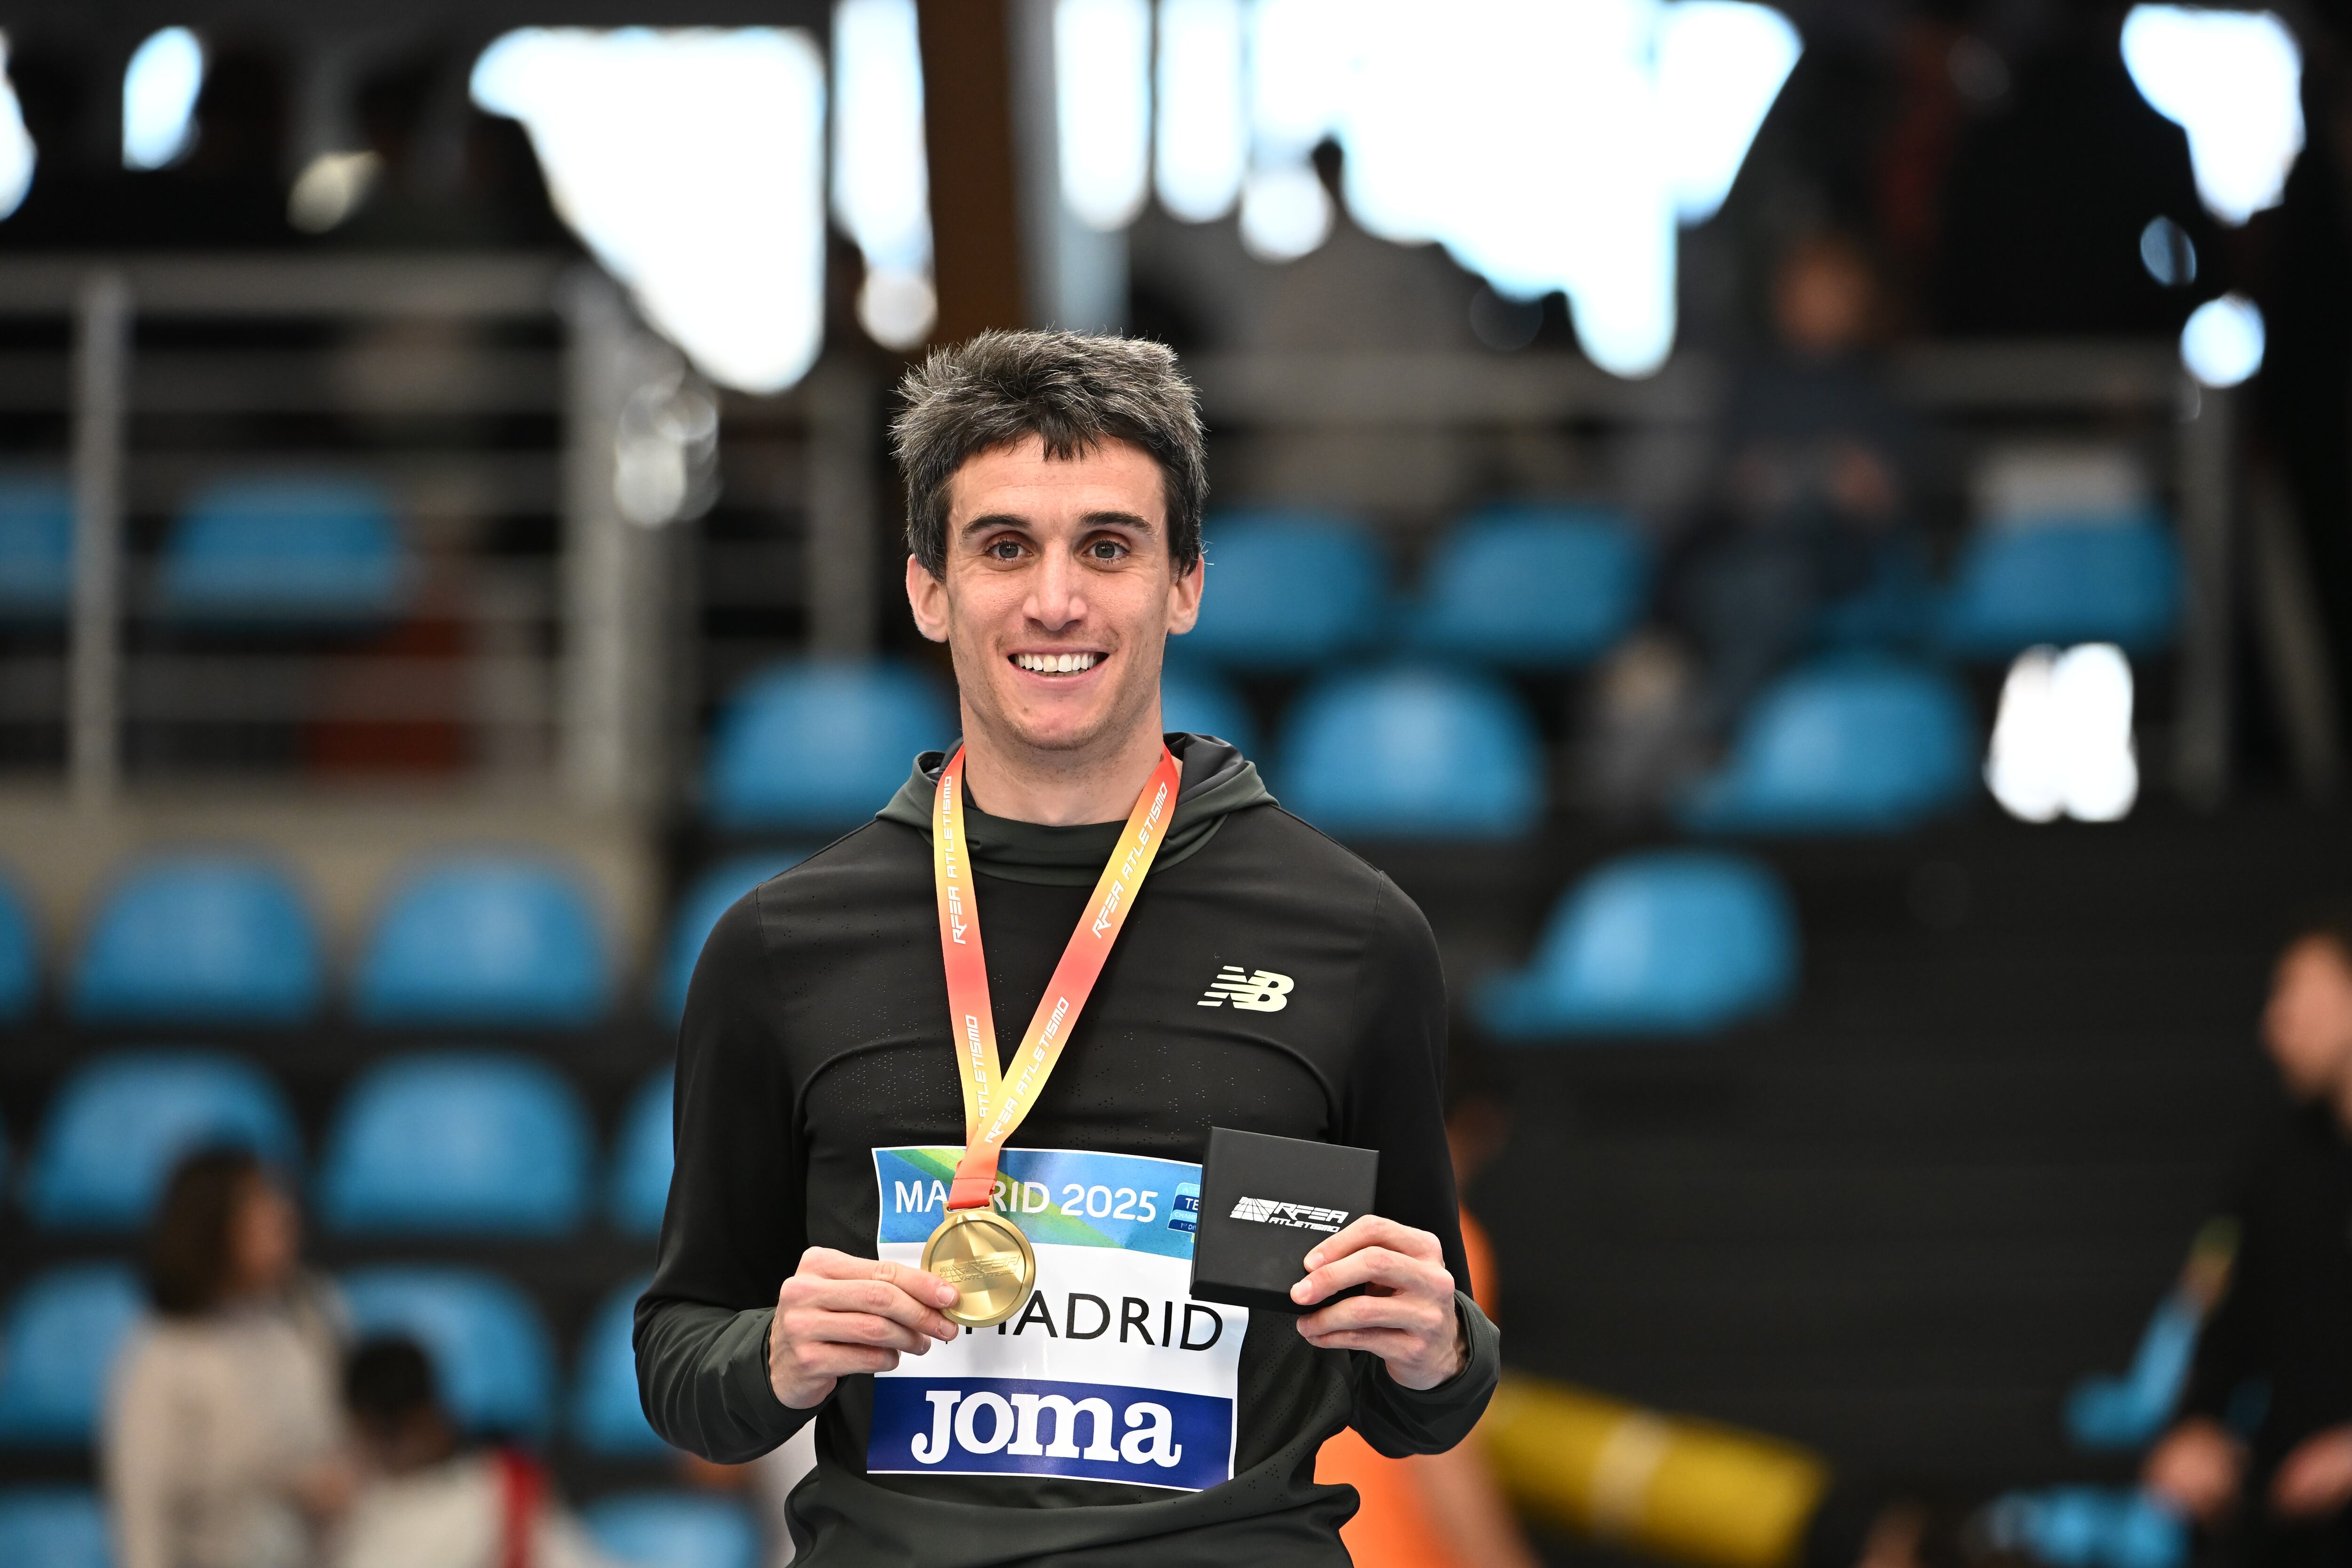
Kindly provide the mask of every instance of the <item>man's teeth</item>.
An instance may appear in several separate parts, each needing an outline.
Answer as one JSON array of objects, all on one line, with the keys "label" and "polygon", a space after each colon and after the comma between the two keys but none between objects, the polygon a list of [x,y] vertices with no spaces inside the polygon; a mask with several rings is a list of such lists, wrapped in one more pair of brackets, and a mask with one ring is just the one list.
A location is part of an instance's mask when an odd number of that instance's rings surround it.
[{"label": "man's teeth", "polygon": [[1081,672],[1092,668],[1101,656],[1094,652],[1080,653],[1042,654],[1023,653],[1013,656],[1019,668],[1039,673],[1064,674]]}]

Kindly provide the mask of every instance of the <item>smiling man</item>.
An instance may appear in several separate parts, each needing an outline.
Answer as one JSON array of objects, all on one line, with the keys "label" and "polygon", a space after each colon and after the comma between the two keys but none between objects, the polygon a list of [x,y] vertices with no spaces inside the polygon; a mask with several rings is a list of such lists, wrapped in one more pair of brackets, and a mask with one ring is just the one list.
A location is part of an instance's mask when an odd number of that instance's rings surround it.
[{"label": "smiling man", "polygon": [[[1347,1562],[1337,1528],[1355,1509],[1352,1489],[1313,1483],[1317,1448],[1344,1426],[1391,1455],[1450,1448],[1482,1412],[1497,1375],[1497,1333],[1469,1299],[1439,1102],[1446,1005],[1427,923],[1386,878],[1277,807],[1245,759],[1215,737],[1161,733],[1159,686],[1167,637],[1192,627],[1203,593],[1204,453],[1195,395],[1163,346],[1060,333],[985,333],[911,372],[895,433],[908,497],[908,598],[921,633],[950,647],[961,693],[961,743],[926,755],[879,817],[752,892],[719,922],[697,968],[680,1035],[673,1183],[655,1280],[638,1307],[635,1341],[646,1411],[664,1438],[717,1461],[750,1460],[817,1420],[819,1464],[789,1509],[805,1563],[965,1568],[1039,1561],[1128,1568]],[[1297,1317],[1192,1300],[1186,1289],[1203,1155],[1212,1125],[1380,1150],[1376,1210],[1328,1235],[1302,1230]]]}]

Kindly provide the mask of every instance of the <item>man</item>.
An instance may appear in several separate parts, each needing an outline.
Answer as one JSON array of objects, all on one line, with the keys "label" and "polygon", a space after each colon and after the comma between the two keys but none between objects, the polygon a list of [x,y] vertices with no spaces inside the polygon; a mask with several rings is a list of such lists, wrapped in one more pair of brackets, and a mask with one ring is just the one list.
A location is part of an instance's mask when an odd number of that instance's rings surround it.
[{"label": "man", "polygon": [[[881,816],[754,891],[722,918],[702,953],[681,1026],[674,1180],[655,1279],[638,1309],[635,1346],[647,1415],[666,1439],[720,1462],[751,1459],[816,1419],[818,1468],[790,1504],[806,1564],[858,1565],[1345,1563],[1338,1531],[1353,1495],[1312,1481],[1317,1448],[1346,1425],[1388,1454],[1444,1450],[1472,1427],[1496,1380],[1498,1336],[1469,1298],[1438,1096],[1445,1006],[1435,946],[1419,912],[1383,876],[1276,807],[1249,763],[1221,741],[1160,732],[1159,687],[1165,638],[1192,626],[1202,590],[1203,445],[1194,395],[1163,346],[1059,333],[986,333],[911,373],[894,437],[908,494],[908,597],[919,628],[950,648],[961,695],[962,748],[927,755]],[[1328,1236],[1303,1230],[1299,1318],[1192,1301],[1184,1289],[1202,1158],[1212,1125],[1378,1149],[1377,1211]],[[1034,1242],[1034,1283],[1003,1321],[971,1323],[961,1289],[915,1265],[956,1215],[994,1215]],[[1090,990],[1040,1005],[1114,914],[1124,920]],[[997,1156],[964,1095],[1002,1093],[1002,1110],[1034,1106]],[[1022,1042],[1000,1081],[975,1044],[985,1026]],[[1157,858],[1117,910],[1101,891],[1147,848]],[[948,965],[985,931],[984,975],[951,983]],[[950,984],[987,994],[950,1024]],[[1029,1068],[1050,1042],[1060,1062],[1039,1088]]]},{"label": "man", "polygon": [[2260,1564],[2341,1563],[2352,1555],[2352,921],[2337,920],[2307,927],[2280,959],[2263,1020],[2263,1039],[2294,1104],[2280,1124],[2266,1130],[2244,1174],[2234,1211],[2242,1234],[2229,1284],[2203,1332],[2178,1423],[2148,1458],[2147,1484],[2200,1523],[2242,1533],[2241,1560]]}]

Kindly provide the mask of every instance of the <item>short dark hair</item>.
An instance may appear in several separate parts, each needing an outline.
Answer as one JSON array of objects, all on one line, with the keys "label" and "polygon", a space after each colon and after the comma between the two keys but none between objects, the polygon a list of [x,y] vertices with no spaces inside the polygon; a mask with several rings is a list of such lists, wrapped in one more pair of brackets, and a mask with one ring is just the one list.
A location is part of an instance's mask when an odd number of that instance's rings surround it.
[{"label": "short dark hair", "polygon": [[1161,469],[1170,552],[1179,573],[1190,571],[1201,556],[1201,524],[1207,494],[1204,434],[1196,393],[1168,346],[1145,340],[1060,331],[989,330],[960,344],[934,350],[900,382],[901,409],[892,425],[893,446],[907,489],[907,535],[909,552],[936,577],[945,573],[950,484],[955,472],[971,457],[1037,436],[1050,458],[1069,460],[1114,439],[1133,443],[1151,456]]},{"label": "short dark hair", "polygon": [[266,1179],[264,1168],[254,1152],[240,1149],[215,1148],[201,1151],[185,1158],[173,1170],[149,1237],[146,1273],[151,1300],[158,1311],[168,1316],[198,1316],[218,1306],[227,1288],[232,1266],[230,1251],[236,1213],[254,1183]]},{"label": "short dark hair", "polygon": [[417,1342],[404,1335],[391,1334],[368,1338],[353,1349],[345,1363],[343,1382],[344,1404],[357,1424],[380,1430],[394,1427],[418,1412],[438,1408],[437,1381],[428,1355]]}]

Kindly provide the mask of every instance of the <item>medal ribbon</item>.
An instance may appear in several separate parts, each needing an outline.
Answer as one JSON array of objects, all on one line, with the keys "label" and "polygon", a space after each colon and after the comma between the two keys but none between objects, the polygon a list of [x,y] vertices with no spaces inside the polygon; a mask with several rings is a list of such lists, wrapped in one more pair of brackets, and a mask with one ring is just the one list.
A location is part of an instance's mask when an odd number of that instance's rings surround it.
[{"label": "medal ribbon", "polygon": [[1155,859],[1180,787],[1181,769],[1164,745],[1160,763],[1136,801],[1122,834],[1068,942],[1008,1071],[1000,1068],[971,867],[964,834],[964,751],[961,747],[941,770],[935,794],[933,830],[936,893],[953,1038],[965,1114],[965,1153],[958,1164],[947,1207],[951,1210],[984,1207],[991,1203],[1002,1147],[1026,1117],[1053,1071],[1132,907],[1136,891]]}]

